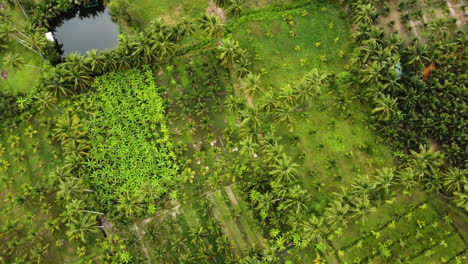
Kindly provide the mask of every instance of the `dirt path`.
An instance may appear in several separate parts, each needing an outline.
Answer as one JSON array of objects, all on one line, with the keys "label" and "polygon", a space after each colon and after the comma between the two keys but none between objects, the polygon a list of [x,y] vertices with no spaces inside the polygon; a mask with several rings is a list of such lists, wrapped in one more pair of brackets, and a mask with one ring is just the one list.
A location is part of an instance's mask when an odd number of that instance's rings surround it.
[{"label": "dirt path", "polygon": [[412,20],[410,20],[410,23],[413,30],[413,32],[418,39],[420,43],[422,39],[419,34],[418,31],[417,26],[418,28],[419,23]]},{"label": "dirt path", "polygon": [[221,8],[217,7],[215,3],[211,0],[209,0],[208,4],[208,8],[206,10],[206,14],[210,16],[217,16],[223,24],[226,22],[226,18],[224,10]]},{"label": "dirt path", "polygon": [[237,199],[234,194],[232,189],[231,186],[225,186],[226,193],[228,196],[231,203],[231,204],[235,206],[239,204],[238,203]]},{"label": "dirt path", "polygon": [[142,235],[139,228],[135,223],[133,226],[133,228],[137,235],[138,239],[140,243],[146,258],[147,258],[147,263],[151,264],[152,263],[148,253],[148,251],[142,240]]},{"label": "dirt path", "polygon": [[[461,11],[461,7],[459,6],[457,6],[449,0],[447,0],[447,5],[449,9],[451,14],[457,21],[456,23],[458,27],[464,26],[466,24],[466,20],[468,16],[467,14]],[[458,3],[457,5],[459,5]]]}]

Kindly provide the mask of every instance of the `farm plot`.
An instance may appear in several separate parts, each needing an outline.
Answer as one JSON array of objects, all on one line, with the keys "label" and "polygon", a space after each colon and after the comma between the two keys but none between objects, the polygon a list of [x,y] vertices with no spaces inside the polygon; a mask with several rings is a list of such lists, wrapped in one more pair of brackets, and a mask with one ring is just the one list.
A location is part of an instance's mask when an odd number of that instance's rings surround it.
[{"label": "farm plot", "polygon": [[332,260],[333,263],[398,263],[398,261],[409,261],[413,263],[449,263],[465,256],[467,247],[464,237],[454,222],[465,216],[456,214],[451,209],[447,209],[447,203],[444,207],[439,203],[445,203],[435,196],[428,196],[416,190],[412,197],[399,196],[386,204],[370,215],[370,223],[358,224],[353,224],[344,235],[332,236],[332,244],[336,251],[336,259]]},{"label": "farm plot", "polygon": [[398,32],[406,42],[416,39],[423,42],[430,38],[439,39],[444,36],[450,36],[458,29],[463,29],[466,25],[466,21],[467,13],[461,1],[450,1],[452,0],[438,1],[408,0],[393,0],[379,7],[380,15],[378,21],[381,26],[388,32]]}]

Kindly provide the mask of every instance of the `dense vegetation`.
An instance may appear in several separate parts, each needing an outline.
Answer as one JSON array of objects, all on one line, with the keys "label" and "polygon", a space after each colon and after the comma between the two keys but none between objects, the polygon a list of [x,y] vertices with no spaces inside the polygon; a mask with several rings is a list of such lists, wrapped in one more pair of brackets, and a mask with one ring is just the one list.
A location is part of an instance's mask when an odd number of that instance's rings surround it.
[{"label": "dense vegetation", "polygon": [[261,0],[163,1],[156,7],[152,1],[105,0],[122,33],[116,49],[72,54],[60,60],[55,46],[43,37],[54,19],[80,5],[88,5],[90,1],[46,0],[35,1],[0,1],[0,212],[0,263],[389,263],[466,263],[468,231],[468,200],[466,139],[466,27],[459,15],[467,7],[456,1],[389,0],[385,1],[357,0],[330,1],[308,0],[270,2]]}]

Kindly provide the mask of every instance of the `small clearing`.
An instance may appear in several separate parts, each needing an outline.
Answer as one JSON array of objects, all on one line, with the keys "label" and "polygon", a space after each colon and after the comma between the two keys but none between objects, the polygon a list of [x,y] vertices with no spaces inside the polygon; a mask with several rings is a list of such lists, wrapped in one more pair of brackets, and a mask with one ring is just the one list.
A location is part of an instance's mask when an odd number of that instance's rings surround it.
[{"label": "small clearing", "polygon": [[210,16],[217,16],[223,24],[224,23],[226,22],[226,18],[224,10],[221,8],[217,7],[215,3],[211,0],[208,1],[209,5],[207,9],[206,10],[206,14]]}]

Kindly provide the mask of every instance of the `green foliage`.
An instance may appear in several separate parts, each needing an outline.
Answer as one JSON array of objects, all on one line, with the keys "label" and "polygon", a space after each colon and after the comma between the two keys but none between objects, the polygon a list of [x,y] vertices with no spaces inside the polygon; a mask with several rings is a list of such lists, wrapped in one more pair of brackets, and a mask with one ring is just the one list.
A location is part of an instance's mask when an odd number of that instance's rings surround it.
[{"label": "green foliage", "polygon": [[[144,200],[149,203],[159,198],[178,184],[178,167],[166,120],[163,100],[159,95],[150,71],[141,72],[136,70],[109,74],[97,79],[94,85],[96,92],[89,98],[88,115],[84,125],[89,137],[89,142],[92,147],[89,153],[89,162],[90,174],[88,179],[91,186],[96,189],[97,195],[104,208],[112,213],[116,213],[114,205],[117,201],[125,203],[120,197],[127,195],[134,195],[141,192],[144,186],[150,186],[151,192],[143,194]],[[129,216],[135,215],[135,209],[130,209],[123,212]],[[135,199],[126,199],[134,202]]]}]

